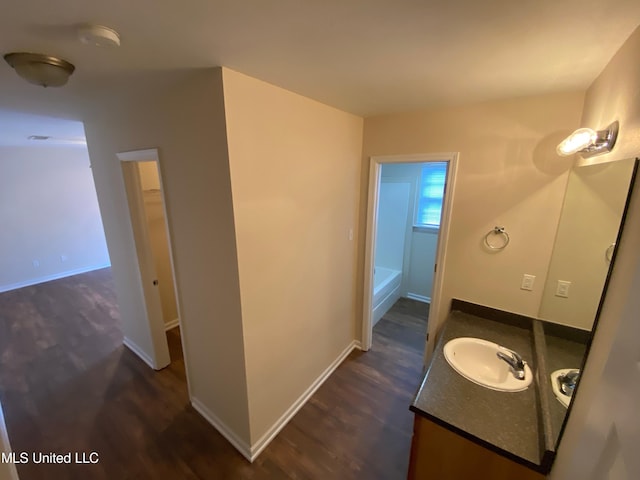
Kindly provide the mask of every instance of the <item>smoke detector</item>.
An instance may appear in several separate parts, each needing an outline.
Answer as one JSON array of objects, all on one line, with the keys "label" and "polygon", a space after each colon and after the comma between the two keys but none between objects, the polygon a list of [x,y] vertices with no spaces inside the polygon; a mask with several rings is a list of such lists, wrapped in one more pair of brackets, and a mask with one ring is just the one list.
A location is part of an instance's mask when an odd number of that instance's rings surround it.
[{"label": "smoke detector", "polygon": [[114,30],[106,26],[86,24],[79,27],[77,31],[78,38],[82,43],[98,47],[116,47],[120,46],[120,35]]}]

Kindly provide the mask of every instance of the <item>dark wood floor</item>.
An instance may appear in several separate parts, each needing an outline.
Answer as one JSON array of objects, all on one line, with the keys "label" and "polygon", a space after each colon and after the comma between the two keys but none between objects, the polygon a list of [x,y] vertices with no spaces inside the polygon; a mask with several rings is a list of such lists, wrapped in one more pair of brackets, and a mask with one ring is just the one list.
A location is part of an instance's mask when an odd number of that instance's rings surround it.
[{"label": "dark wood floor", "polygon": [[167,333],[173,364],[156,373],[123,346],[117,307],[110,271],[107,269],[0,294],[0,398],[14,452],[98,452],[100,461],[94,465],[32,464],[17,465],[21,480],[104,479],[405,479],[412,431],[412,416],[407,407],[419,383],[426,326],[426,305],[403,299],[375,326],[373,347],[368,353],[354,351],[265,450],[251,465],[189,405],[178,328]]}]

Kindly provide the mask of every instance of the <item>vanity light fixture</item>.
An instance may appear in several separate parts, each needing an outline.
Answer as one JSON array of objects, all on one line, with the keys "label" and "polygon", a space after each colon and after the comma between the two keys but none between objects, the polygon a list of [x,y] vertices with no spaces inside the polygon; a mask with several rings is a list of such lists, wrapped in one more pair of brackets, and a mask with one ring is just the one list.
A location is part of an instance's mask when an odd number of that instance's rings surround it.
[{"label": "vanity light fixture", "polygon": [[589,157],[610,152],[613,148],[616,141],[619,128],[619,121],[614,121],[605,130],[596,131],[589,128],[581,128],[575,131],[560,143],[556,150],[559,155],[564,156],[568,156],[579,152],[584,158]]},{"label": "vanity light fixture", "polygon": [[17,52],[5,54],[4,58],[9,65],[15,69],[16,73],[30,83],[46,87],[53,87],[62,86],[66,84],[70,75],[74,72],[75,66],[63,59],[53,56],[35,53]]}]

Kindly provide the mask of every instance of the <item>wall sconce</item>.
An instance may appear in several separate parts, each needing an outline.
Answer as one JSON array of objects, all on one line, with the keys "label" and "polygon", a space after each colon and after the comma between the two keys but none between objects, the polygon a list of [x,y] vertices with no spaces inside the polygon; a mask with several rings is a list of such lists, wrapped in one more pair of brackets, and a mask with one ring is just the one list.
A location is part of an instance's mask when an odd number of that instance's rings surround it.
[{"label": "wall sconce", "polygon": [[613,149],[616,141],[619,128],[619,122],[615,121],[604,130],[596,131],[589,128],[582,128],[575,131],[560,143],[556,150],[559,155],[564,156],[568,156],[579,152],[585,158],[609,152]]},{"label": "wall sconce", "polygon": [[4,54],[4,58],[9,65],[14,68],[18,75],[30,83],[46,87],[58,87],[66,84],[69,77],[75,69],[74,65],[60,58],[52,56],[34,53],[19,52]]}]

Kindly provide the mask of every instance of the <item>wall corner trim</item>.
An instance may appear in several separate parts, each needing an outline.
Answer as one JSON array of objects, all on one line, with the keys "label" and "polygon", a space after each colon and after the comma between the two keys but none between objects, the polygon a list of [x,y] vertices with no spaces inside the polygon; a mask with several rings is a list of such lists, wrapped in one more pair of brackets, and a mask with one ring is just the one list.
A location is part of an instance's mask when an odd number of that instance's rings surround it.
[{"label": "wall corner trim", "polygon": [[301,395],[283,414],[262,437],[251,446],[250,451],[250,461],[253,462],[258,456],[287,424],[312,396],[340,365],[354,349],[359,348],[359,341],[353,340],[338,356]]},{"label": "wall corner trim", "polygon": [[129,338],[125,336],[122,343],[141,359],[150,367],[155,370],[157,370],[156,366],[153,361],[151,357],[144,352],[136,343]]},{"label": "wall corner trim", "polygon": [[192,396],[191,399],[191,404],[196,411],[201,415],[223,436],[251,463],[255,457],[252,457],[250,447],[246,442],[239,438],[237,434],[204,405],[200,400]]}]

